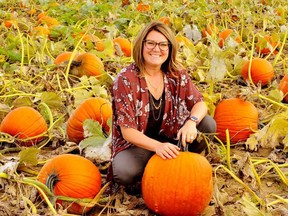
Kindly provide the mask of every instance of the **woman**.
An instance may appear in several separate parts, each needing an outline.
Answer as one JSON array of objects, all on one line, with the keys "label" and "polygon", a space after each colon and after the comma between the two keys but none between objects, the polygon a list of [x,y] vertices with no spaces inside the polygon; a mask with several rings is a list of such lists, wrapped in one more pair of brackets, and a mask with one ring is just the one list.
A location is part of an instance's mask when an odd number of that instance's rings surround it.
[{"label": "woman", "polygon": [[179,153],[180,148],[176,145],[179,139],[185,147],[189,142],[188,151],[201,153],[206,147],[205,139],[200,142],[196,140],[198,130],[205,133],[214,133],[216,129],[215,121],[211,117],[207,115],[207,109],[202,95],[193,84],[189,76],[176,60],[177,44],[175,37],[170,28],[161,22],[152,22],[143,29],[135,40],[133,48],[133,57],[135,62],[122,70],[115,79],[112,91],[113,105],[112,152],[112,157],[111,164],[113,175],[113,180],[121,185],[127,185],[132,184],[141,179],[146,164],[151,156],[155,153],[164,159],[171,159],[176,158]]}]

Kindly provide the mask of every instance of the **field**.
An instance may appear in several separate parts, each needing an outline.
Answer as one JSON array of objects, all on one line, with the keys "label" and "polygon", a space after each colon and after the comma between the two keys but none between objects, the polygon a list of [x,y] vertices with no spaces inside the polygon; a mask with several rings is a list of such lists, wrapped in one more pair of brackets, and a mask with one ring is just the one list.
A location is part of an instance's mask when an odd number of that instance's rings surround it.
[{"label": "field", "polygon": [[[100,171],[103,180],[101,193],[92,200],[92,209],[84,215],[156,215],[147,208],[141,195],[129,195],[122,188],[110,197],[105,193],[107,169],[109,164],[111,135],[109,129],[105,131],[99,122],[88,120],[82,123],[85,130],[84,137],[79,139],[67,134],[68,121],[73,112],[88,98],[97,97],[110,101],[110,89],[114,78],[119,71],[133,61],[130,53],[133,48],[133,40],[144,25],[153,20],[159,20],[170,26],[175,33],[179,44],[178,59],[188,71],[194,82],[204,95],[210,115],[214,116],[218,104],[225,99],[240,98],[254,105],[258,113],[257,126],[245,140],[234,141],[234,137],[229,137],[229,129],[222,140],[217,134],[213,142],[209,142],[209,149],[203,153],[213,167],[213,197],[202,216],[223,215],[283,216],[288,214],[288,106],[284,99],[287,93],[288,85],[286,80],[286,93],[280,89],[280,83],[284,76],[288,74],[288,54],[287,37],[288,5],[286,0],[253,0],[249,1],[235,0],[206,0],[190,1],[186,0],[146,1],[119,0],[95,1],[12,0],[0,2],[0,123],[14,108],[26,106],[31,107],[39,111],[47,124],[47,131],[43,132],[35,145],[24,146],[20,139],[8,133],[0,132],[0,215],[74,215],[67,212],[68,205],[54,206],[55,197],[45,195],[46,188],[36,180],[38,173],[47,161],[55,156],[69,153],[82,156],[96,164]],[[255,58],[260,58],[268,61],[273,66],[273,74],[258,74],[259,82],[255,82],[250,71],[245,79],[242,74],[243,64]],[[24,127],[31,119],[21,123],[21,113],[10,126]],[[242,122],[226,122],[232,129]],[[115,38],[128,39],[125,45],[123,41],[116,43]],[[105,123],[108,128],[112,121],[106,118]],[[63,197],[67,201],[80,201]],[[233,107],[224,112],[233,112]],[[249,115],[250,111],[242,111]],[[260,63],[259,70],[264,66]],[[41,127],[37,124],[35,130]]]}]

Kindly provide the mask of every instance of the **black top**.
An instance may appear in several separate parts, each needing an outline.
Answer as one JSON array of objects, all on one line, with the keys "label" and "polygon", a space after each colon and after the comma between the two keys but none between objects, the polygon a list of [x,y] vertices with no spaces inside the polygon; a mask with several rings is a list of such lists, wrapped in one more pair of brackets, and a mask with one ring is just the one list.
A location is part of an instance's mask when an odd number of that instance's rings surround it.
[{"label": "black top", "polygon": [[[160,97],[157,101],[149,91],[150,104],[149,102],[150,109],[147,127],[145,134],[150,137],[153,138],[157,139],[157,138],[159,135],[159,133],[163,118],[165,105],[165,91],[163,91],[161,98]],[[160,109],[156,109],[160,104],[161,102],[161,106],[158,108]],[[152,99],[153,101],[153,102],[151,101]],[[156,107],[154,106],[155,104],[156,106]]]}]

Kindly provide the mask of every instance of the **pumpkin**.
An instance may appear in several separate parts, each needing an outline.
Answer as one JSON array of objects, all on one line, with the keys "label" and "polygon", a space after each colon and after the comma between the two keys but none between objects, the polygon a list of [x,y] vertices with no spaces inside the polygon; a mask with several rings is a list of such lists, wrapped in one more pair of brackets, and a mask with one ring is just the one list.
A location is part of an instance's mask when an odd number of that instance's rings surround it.
[{"label": "pumpkin", "polygon": [[130,57],[131,55],[131,44],[129,40],[125,38],[120,37],[116,37],[118,38],[113,39],[113,42],[115,50],[117,55],[121,56],[123,52],[123,54],[127,57]]},{"label": "pumpkin", "polygon": [[104,72],[104,66],[100,58],[95,55],[96,54],[90,53],[84,53],[75,57],[75,58],[72,63],[73,67],[71,69],[71,74],[73,74],[80,77],[84,75],[89,76],[95,76],[100,77]]},{"label": "pumpkin", "polygon": [[77,107],[69,118],[67,122],[66,132],[69,139],[70,140],[77,143],[84,139],[83,122],[87,119],[92,119],[99,122],[102,126],[104,133],[108,133],[110,129],[109,125],[108,125],[107,121],[112,115],[112,107],[111,102],[105,99],[100,97],[95,97],[97,98],[89,98],[87,99]]},{"label": "pumpkin", "polygon": [[48,26],[48,27],[57,26],[59,25],[59,23],[55,18],[45,15],[43,16],[38,19],[38,23],[40,24],[44,24]]},{"label": "pumpkin", "polygon": [[[260,58],[253,58],[251,64],[251,78],[254,84],[259,84],[262,86],[264,86],[268,84],[274,77],[274,70],[272,65],[268,60]],[[249,70],[249,66],[250,62],[248,59],[243,65],[241,70],[241,74],[244,79],[247,80],[249,79],[249,75],[248,74]]]},{"label": "pumpkin", "polygon": [[216,132],[219,139],[224,142],[226,141],[226,130],[229,129],[230,141],[232,143],[236,143],[240,141],[245,141],[254,131],[258,129],[258,111],[254,105],[250,101],[245,101],[240,98],[231,98],[229,99],[225,99],[218,103],[215,109],[214,118],[216,122],[217,127]]},{"label": "pumpkin", "polygon": [[16,27],[17,23],[15,20],[4,20],[3,22],[6,28],[9,28],[13,25],[15,25]]},{"label": "pumpkin", "polygon": [[89,42],[94,44],[95,45],[95,49],[98,51],[103,51],[105,48],[105,46],[102,40],[98,37],[92,34],[88,34],[84,36],[83,41],[85,45]]},{"label": "pumpkin", "polygon": [[274,40],[272,36],[267,35],[266,34],[262,40],[260,38],[256,45],[256,52],[261,53],[266,55],[270,53],[271,52],[270,47],[274,50],[273,53],[276,54],[278,53],[279,48],[280,44],[277,44]]},{"label": "pumpkin", "polygon": [[283,101],[287,103],[288,103],[288,74],[286,74],[281,80],[278,87],[280,91],[281,90],[283,92],[284,96]]},{"label": "pumpkin", "polygon": [[122,7],[123,7],[130,4],[130,0],[122,0]]},{"label": "pumpkin", "polygon": [[[218,43],[218,45],[222,48],[224,45],[227,38],[230,37],[233,32],[233,30],[231,29],[227,29],[223,30],[223,31],[219,33],[219,39],[220,39]],[[241,40],[240,36],[237,35],[235,39],[236,42],[239,43],[241,42]]]},{"label": "pumpkin", "polygon": [[212,167],[206,158],[200,154],[188,152],[180,152],[178,156],[174,159],[165,160],[155,154],[150,159],[146,165],[142,179],[142,192],[143,198],[147,207],[154,212],[160,215],[167,216],[187,216],[185,215],[196,216],[203,212],[208,205],[211,199],[213,190],[212,177]]},{"label": "pumpkin", "polygon": [[[68,51],[66,52],[61,53],[55,58],[54,63],[54,64],[59,65],[63,63],[67,63],[70,59],[72,54],[73,53]],[[77,53],[76,56],[75,55],[74,60],[78,55]]]},{"label": "pumpkin", "polygon": [[11,135],[16,138],[16,143],[22,146],[31,146],[36,144],[44,138],[44,134],[47,132],[48,128],[46,121],[43,117],[38,111],[31,107],[23,106],[24,107],[19,107],[12,110],[5,116],[1,123],[0,127],[0,131]]},{"label": "pumpkin", "polygon": [[143,12],[151,10],[151,9],[150,5],[143,2],[139,2],[137,5],[137,6],[136,10],[140,12]]},{"label": "pumpkin", "polygon": [[[37,177],[38,181],[39,181],[46,185],[55,196],[64,196],[74,198],[85,199],[83,198],[93,199],[99,192],[101,188],[102,180],[101,175],[96,165],[89,160],[79,155],[67,154],[63,154],[52,158],[42,167]],[[76,203],[70,203],[67,201],[56,200],[56,203],[64,207],[68,206],[67,212],[75,214],[82,214],[90,210],[92,208],[83,206]]]},{"label": "pumpkin", "polygon": [[165,25],[169,25],[170,23],[170,21],[169,17],[165,16],[161,17],[157,20],[164,23]]}]

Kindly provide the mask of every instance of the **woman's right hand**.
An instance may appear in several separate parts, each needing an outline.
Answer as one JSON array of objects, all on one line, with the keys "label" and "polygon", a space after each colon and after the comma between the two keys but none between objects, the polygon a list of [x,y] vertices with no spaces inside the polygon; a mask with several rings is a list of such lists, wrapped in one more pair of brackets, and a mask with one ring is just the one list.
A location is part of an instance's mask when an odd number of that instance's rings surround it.
[{"label": "woman's right hand", "polygon": [[179,154],[180,148],[177,146],[173,144],[166,142],[165,143],[161,143],[155,147],[155,153],[163,159],[169,159],[176,158]]}]

